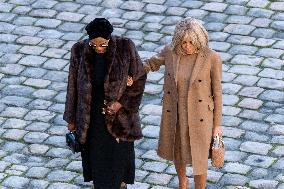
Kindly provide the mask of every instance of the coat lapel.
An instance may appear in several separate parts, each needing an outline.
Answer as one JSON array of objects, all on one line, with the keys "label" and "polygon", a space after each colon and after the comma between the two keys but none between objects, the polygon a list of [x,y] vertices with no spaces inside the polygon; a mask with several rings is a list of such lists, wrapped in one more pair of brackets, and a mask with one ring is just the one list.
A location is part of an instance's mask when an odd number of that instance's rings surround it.
[{"label": "coat lapel", "polygon": [[200,72],[200,69],[201,71],[205,63],[206,57],[206,50],[204,50],[200,52],[197,56],[196,61],[193,68],[190,79],[189,87],[193,84],[197,77],[199,72]]}]

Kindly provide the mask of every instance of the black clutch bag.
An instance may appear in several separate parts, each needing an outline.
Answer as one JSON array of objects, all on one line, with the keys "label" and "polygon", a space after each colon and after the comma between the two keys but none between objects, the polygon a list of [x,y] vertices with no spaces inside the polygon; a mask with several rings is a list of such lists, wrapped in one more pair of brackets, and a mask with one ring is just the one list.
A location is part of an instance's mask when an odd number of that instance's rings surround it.
[{"label": "black clutch bag", "polygon": [[66,134],[66,140],[67,146],[71,149],[73,153],[79,152],[81,151],[80,144],[78,140],[78,136],[77,136],[76,132],[71,132],[70,130],[70,132]]}]

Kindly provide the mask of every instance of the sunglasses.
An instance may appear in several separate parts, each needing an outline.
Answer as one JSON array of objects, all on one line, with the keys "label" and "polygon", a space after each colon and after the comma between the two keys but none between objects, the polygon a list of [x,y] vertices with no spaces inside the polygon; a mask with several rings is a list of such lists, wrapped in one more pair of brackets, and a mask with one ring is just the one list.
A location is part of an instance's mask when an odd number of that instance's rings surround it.
[{"label": "sunglasses", "polygon": [[95,44],[91,44],[93,43],[89,42],[89,46],[93,48],[94,49],[98,47],[106,48],[109,46],[106,44],[102,44],[98,46]]}]

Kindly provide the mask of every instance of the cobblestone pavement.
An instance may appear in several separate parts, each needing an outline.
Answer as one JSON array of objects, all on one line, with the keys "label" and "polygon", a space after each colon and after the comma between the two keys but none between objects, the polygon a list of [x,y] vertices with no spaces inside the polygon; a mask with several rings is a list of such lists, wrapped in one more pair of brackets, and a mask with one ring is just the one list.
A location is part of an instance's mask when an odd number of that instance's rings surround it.
[{"label": "cobblestone pavement", "polygon": [[[159,51],[164,44],[170,42],[175,23],[184,17],[190,16],[203,20],[210,34],[210,47],[221,53],[223,61],[223,127],[226,147],[225,166],[219,170],[209,167],[208,178],[208,188],[243,189],[247,188],[284,189],[284,91],[284,2],[263,0],[214,0],[208,1],[174,0],[139,0],[135,1],[111,0],[0,0],[0,127],[0,188],[70,189],[83,188],[92,188],[91,183],[83,183],[80,155],[74,155],[65,145],[66,124],[62,119],[66,90],[66,84],[68,73],[68,61],[70,54],[70,47],[77,41],[85,37],[84,26],[98,15],[106,17],[115,25],[115,34],[126,36],[134,40],[142,58],[148,57]],[[161,98],[163,79],[163,69],[158,72],[149,74],[141,111],[144,139],[136,142],[136,182],[131,189],[164,189],[177,187],[177,178],[175,170],[171,163],[161,159],[156,155],[161,109]],[[189,166],[187,173],[192,187],[192,170]]]}]

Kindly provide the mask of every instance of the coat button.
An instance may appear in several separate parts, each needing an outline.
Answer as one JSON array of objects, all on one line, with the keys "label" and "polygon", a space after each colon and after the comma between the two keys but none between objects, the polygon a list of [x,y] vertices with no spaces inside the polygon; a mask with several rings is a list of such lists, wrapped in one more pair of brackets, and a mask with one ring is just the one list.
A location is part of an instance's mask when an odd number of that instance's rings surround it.
[{"label": "coat button", "polygon": [[170,110],[167,110],[167,112],[170,112]]},{"label": "coat button", "polygon": [[200,119],[200,122],[203,122],[203,119]]},{"label": "coat button", "polygon": [[199,102],[202,102],[202,100],[199,100]]},{"label": "coat button", "polygon": [[170,94],[170,91],[168,91],[167,94]]},{"label": "coat button", "polygon": [[166,74],[169,76],[170,76],[170,73]]},{"label": "coat button", "polygon": [[200,82],[203,80],[198,80]]}]

